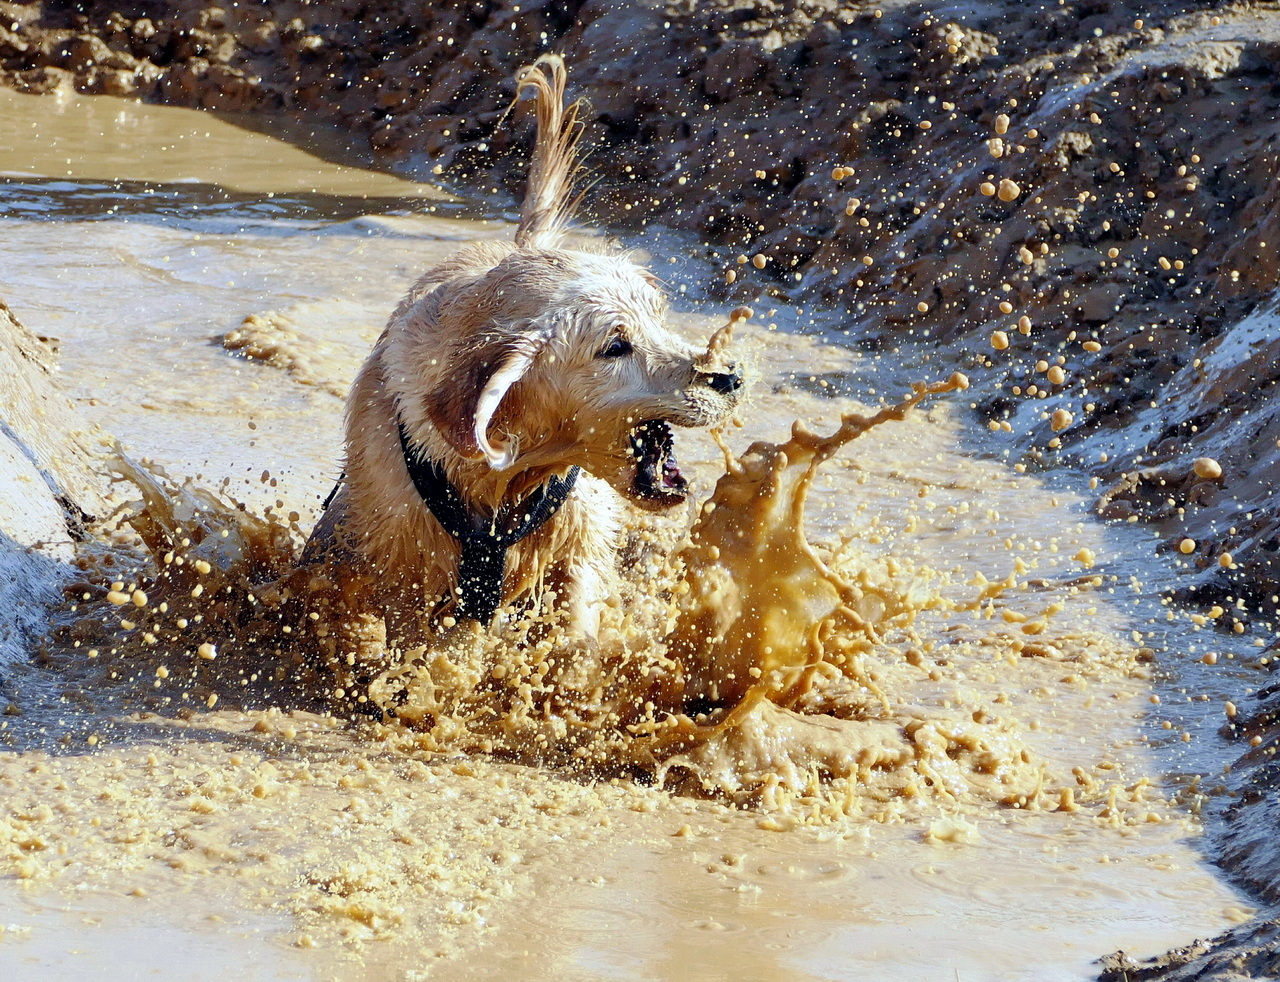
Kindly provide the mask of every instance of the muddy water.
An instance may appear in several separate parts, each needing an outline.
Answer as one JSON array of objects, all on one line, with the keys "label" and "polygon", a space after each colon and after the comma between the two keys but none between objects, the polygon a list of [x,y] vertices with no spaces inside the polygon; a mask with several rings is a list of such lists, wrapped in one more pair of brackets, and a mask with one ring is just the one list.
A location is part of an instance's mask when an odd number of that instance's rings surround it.
[{"label": "muddy water", "polygon": [[[1170,708],[1181,681],[1154,671],[1133,641],[1151,615],[1132,603],[1143,544],[1088,520],[1081,493],[1014,472],[982,454],[982,436],[964,417],[964,395],[942,398],[861,438],[820,470],[808,510],[810,537],[830,544],[845,532],[862,564],[916,569],[921,598],[915,628],[885,638],[872,664],[895,731],[911,718],[945,729],[966,716],[986,734],[989,755],[1043,784],[1003,802],[970,762],[956,768],[947,796],[899,771],[876,793],[853,791],[840,809],[819,789],[776,802],[676,796],[615,776],[601,781],[459,753],[394,727],[350,727],[319,715],[237,707],[232,679],[213,710],[156,674],[136,697],[104,699],[76,688],[76,672],[19,674],[0,767],[4,977],[128,977],[145,970],[251,978],[1086,978],[1095,957],[1116,948],[1149,953],[1222,928],[1248,907],[1200,861],[1194,794],[1177,804],[1166,770],[1206,773],[1215,765],[1207,714],[1201,727]],[[41,100],[5,97],[4,112],[20,119],[3,164],[22,209],[0,217],[0,291],[25,323],[60,340],[64,376],[79,403],[131,453],[230,492],[256,510],[297,511],[305,528],[336,475],[342,391],[388,310],[418,271],[470,237],[508,234],[504,226],[422,212],[432,191],[315,158],[204,116],[95,99],[54,112]],[[926,369],[878,363],[794,330],[784,311],[759,311],[755,326],[756,396],[729,442],[739,455],[752,439],[784,440],[796,417],[828,433],[843,412],[901,394]],[[110,147],[118,132],[186,133],[196,151],[134,175]],[[705,494],[724,465],[709,438],[686,433],[679,442]],[[68,166],[33,145],[77,147]],[[714,318],[683,314],[682,325],[704,334]],[[1196,642],[1175,630],[1166,640],[1174,656]],[[974,600],[1013,573],[1017,584]]]},{"label": "muddy water", "polygon": [[69,95],[38,99],[5,90],[0,93],[0,112],[6,124],[0,143],[0,175],[62,180],[83,185],[78,192],[65,186],[62,191],[70,197],[105,190],[104,184],[149,197],[173,194],[172,184],[204,188],[211,199],[241,193],[269,202],[278,197],[300,196],[411,200],[429,204],[454,200],[436,187],[360,168],[357,156],[344,148],[335,130],[315,129],[285,119],[271,119],[270,132],[291,142],[251,130],[255,117],[192,112],[175,107],[153,106],[142,111],[126,100]]}]

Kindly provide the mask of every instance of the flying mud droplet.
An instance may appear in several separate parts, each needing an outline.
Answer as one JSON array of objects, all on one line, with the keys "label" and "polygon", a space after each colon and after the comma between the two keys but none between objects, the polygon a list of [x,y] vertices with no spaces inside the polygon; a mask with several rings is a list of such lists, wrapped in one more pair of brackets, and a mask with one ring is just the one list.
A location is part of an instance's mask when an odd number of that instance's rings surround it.
[{"label": "flying mud droplet", "polygon": [[740,306],[731,310],[728,322],[712,334],[707,343],[705,351],[701,353],[695,362],[695,368],[702,372],[726,371],[729,367],[726,353],[733,340],[735,326],[749,321],[754,315],[752,307]]},{"label": "flying mud droplet", "polygon": [[1196,476],[1203,479],[1212,480],[1222,477],[1223,471],[1220,465],[1215,459],[1207,457],[1200,457],[1195,460],[1193,464],[1193,470]]}]

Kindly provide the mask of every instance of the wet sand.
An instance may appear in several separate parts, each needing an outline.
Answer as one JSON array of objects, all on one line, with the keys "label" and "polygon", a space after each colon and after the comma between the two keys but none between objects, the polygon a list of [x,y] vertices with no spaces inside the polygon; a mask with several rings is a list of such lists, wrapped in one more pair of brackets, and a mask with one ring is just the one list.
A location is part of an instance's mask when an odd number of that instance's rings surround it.
[{"label": "wet sand", "polygon": [[[900,635],[881,653],[893,703],[939,721],[963,712],[1006,718],[1008,738],[1059,780],[1081,769],[1079,812],[1050,797],[1014,808],[965,783],[953,797],[854,797],[848,812],[826,813],[821,794],[776,809],[683,797],[619,779],[603,782],[436,748],[395,727],[351,727],[311,713],[185,707],[178,685],[161,715],[71,687],[38,668],[23,676],[5,724],[3,858],[8,877],[0,967],[68,978],[107,958],[125,978],[120,953],[172,942],[194,970],[256,978],[646,977],[876,978],[1087,978],[1095,957],[1112,948],[1152,952],[1239,920],[1248,905],[1200,860],[1194,794],[1179,804],[1165,770],[1221,767],[1220,752],[1207,747],[1210,724],[1154,705],[1180,688],[1176,657],[1193,634],[1175,634],[1154,678],[1130,632],[1151,630],[1127,575],[1149,564],[1140,537],[1090,520],[1085,489],[1068,475],[1051,482],[1004,467],[961,401],[945,399],[871,433],[822,470],[810,506],[810,534],[821,543],[847,529],[866,557],[935,568],[928,589],[970,599],[977,572],[994,581],[1021,567],[1024,587],[985,611],[924,615],[914,636]],[[70,215],[66,190],[37,181],[31,197],[61,211],[57,223],[4,218],[0,290],[26,323],[60,339],[64,381],[87,413],[131,452],[214,487],[223,480],[251,507],[298,511],[305,526],[336,475],[341,391],[388,310],[419,269],[469,236],[508,234],[504,226],[412,214],[332,220],[232,211],[213,219]],[[853,353],[782,311],[760,310],[753,340],[761,380],[733,445],[783,437],[795,417],[828,431],[842,412],[900,394],[924,369]],[[271,310],[288,317],[305,372],[258,363],[228,353],[220,338]],[[706,437],[680,436],[704,495],[716,476],[718,453]],[[681,317],[691,331],[719,322],[711,312]],[[360,196],[360,173],[343,172],[344,196]],[[1159,742],[1180,748],[1185,727],[1194,756],[1182,760]],[[1038,635],[1020,630],[1058,602]],[[1086,784],[1118,791],[1090,801]]]}]

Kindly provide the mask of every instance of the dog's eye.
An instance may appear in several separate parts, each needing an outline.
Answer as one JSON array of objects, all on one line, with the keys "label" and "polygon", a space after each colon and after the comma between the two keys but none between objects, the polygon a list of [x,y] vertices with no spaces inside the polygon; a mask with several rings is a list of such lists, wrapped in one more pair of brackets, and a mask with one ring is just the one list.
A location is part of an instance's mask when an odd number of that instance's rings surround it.
[{"label": "dog's eye", "polygon": [[633,349],[632,344],[625,338],[617,334],[611,339],[599,353],[598,357],[607,358],[615,358],[622,357],[631,353]]}]

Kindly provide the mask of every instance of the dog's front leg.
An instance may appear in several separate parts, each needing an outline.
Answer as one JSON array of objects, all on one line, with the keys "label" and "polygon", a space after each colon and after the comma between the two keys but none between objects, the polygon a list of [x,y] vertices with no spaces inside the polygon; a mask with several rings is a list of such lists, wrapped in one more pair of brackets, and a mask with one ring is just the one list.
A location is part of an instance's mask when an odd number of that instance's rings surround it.
[{"label": "dog's front leg", "polygon": [[566,628],[571,635],[594,640],[598,637],[602,608],[618,591],[617,553],[621,527],[622,503],[616,492],[600,479],[584,474],[579,481],[576,493],[563,511],[568,555],[556,571],[558,602],[566,615]]},{"label": "dog's front leg", "polygon": [[567,571],[562,584],[565,592],[566,628],[570,635],[595,641],[599,633],[601,606],[609,597],[610,587],[605,581],[609,578],[607,574],[602,575],[602,571],[583,565],[579,565]]},{"label": "dog's front leg", "polygon": [[299,569],[306,579],[302,587],[309,599],[307,603],[315,648],[306,655],[327,701],[349,712],[380,715],[368,701],[369,684],[386,665],[388,657],[388,632],[385,617],[377,602],[374,577],[359,563],[338,560]]},{"label": "dog's front leg", "polygon": [[579,555],[549,570],[547,580],[555,596],[555,606],[561,613],[565,633],[567,637],[594,641],[598,638],[603,607],[618,593],[619,581],[615,556],[600,552],[596,554]]}]

